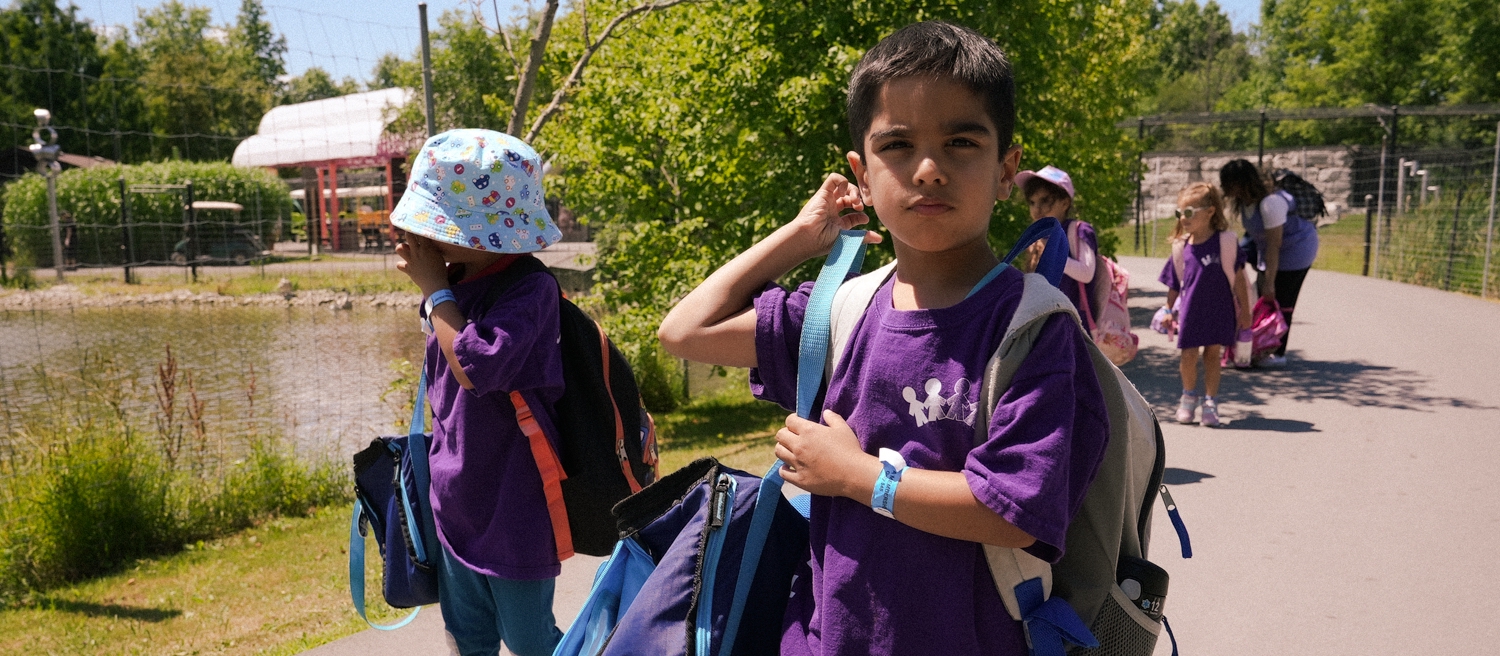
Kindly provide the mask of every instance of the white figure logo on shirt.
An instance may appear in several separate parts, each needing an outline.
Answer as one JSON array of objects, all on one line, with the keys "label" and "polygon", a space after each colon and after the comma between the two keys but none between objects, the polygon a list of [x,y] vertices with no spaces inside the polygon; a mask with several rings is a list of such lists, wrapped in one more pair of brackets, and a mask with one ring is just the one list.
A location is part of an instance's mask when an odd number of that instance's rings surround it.
[{"label": "white figure logo on shirt", "polygon": [[952,393],[946,396],[942,393],[944,384],[937,378],[930,378],[924,383],[925,399],[918,401],[916,390],[909,386],[902,390],[903,397],[909,404],[909,412],[914,418],[918,427],[941,420],[954,420],[973,425],[977,403],[969,400],[969,393],[973,385],[965,378],[958,378],[951,387]]},{"label": "white figure logo on shirt", "polygon": [[1205,255],[1199,258],[1202,265],[1206,268],[1210,266],[1217,259],[1215,255],[1209,254],[1210,255]]}]

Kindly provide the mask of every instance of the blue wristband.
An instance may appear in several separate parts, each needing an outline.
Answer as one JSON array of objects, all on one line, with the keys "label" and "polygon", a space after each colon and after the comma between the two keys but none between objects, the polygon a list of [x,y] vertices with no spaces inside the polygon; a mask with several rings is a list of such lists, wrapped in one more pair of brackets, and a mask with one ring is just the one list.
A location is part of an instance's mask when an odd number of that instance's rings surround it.
[{"label": "blue wristband", "polygon": [[878,514],[894,519],[894,502],[898,485],[904,473],[908,468],[900,453],[883,447],[878,454],[882,463],[882,470],[875,483],[871,501],[871,508]]},{"label": "blue wristband", "polygon": [[448,302],[457,302],[454,294],[450,288],[444,288],[435,292],[425,300],[422,306],[422,326],[425,334],[433,334],[434,330],[431,319],[433,311],[438,305]]}]

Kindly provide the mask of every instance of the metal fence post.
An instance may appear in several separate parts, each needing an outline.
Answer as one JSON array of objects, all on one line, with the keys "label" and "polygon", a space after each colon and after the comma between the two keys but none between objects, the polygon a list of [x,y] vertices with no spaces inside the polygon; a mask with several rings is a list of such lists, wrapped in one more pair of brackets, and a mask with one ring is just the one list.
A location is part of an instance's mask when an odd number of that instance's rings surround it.
[{"label": "metal fence post", "polygon": [[122,248],[125,252],[123,269],[124,273],[124,282],[132,285],[132,275],[131,266],[135,261],[133,242],[133,237],[130,225],[129,212],[129,199],[126,179],[122,175],[118,180],[121,201],[120,210],[120,221],[123,234]]},{"label": "metal fence post", "polygon": [[1259,122],[1258,153],[1257,170],[1263,169],[1263,159],[1265,147],[1265,130],[1267,118],[1265,107],[1260,109]]},{"label": "metal fence post", "polygon": [[1138,120],[1138,142],[1141,147],[1141,153],[1138,157],[1136,174],[1137,180],[1137,191],[1135,209],[1135,250],[1138,254],[1141,250],[1142,228],[1142,220],[1144,211],[1143,190],[1143,184],[1145,169],[1144,146],[1145,120],[1141,116]]},{"label": "metal fence post", "polygon": [[1489,277],[1496,213],[1496,205],[1497,185],[1500,185],[1500,122],[1496,124],[1496,141],[1495,156],[1492,166],[1492,181],[1490,199],[1484,263],[1482,273],[1481,298],[1487,298],[1487,285]]},{"label": "metal fence post", "polygon": [[1444,291],[1451,291],[1451,285],[1454,261],[1456,253],[1456,247],[1458,231],[1458,225],[1461,213],[1461,207],[1469,170],[1465,167],[1465,174],[1463,180],[1459,183],[1456,195],[1455,209],[1454,213],[1444,281]]},{"label": "metal fence post", "polygon": [[1371,258],[1371,251],[1372,225],[1374,222],[1374,214],[1375,206],[1371,203],[1374,199],[1373,195],[1367,194],[1365,197],[1366,213],[1364,231],[1364,242],[1362,276],[1369,276],[1370,272]]},{"label": "metal fence post", "polygon": [[187,242],[185,250],[188,258],[193,282],[196,283],[198,279],[197,271],[198,251],[199,246],[197,237],[196,218],[194,208],[194,189],[192,180],[187,180],[185,189],[186,204],[184,210],[184,215],[186,228],[185,235]]},{"label": "metal fence post", "polygon": [[1370,260],[1370,264],[1374,277],[1379,277],[1379,260],[1380,252],[1381,228],[1387,208],[1386,203],[1386,184],[1389,138],[1389,125],[1385,133],[1382,137],[1382,147],[1379,164],[1379,176],[1377,184],[1377,203],[1375,232],[1373,250]]},{"label": "metal fence post", "polygon": [[[57,131],[50,126],[51,114],[47,109],[35,109],[33,113],[39,125],[33,130],[32,135],[34,143],[29,146],[29,150],[37,162],[38,172],[44,176],[46,181],[48,207],[55,275],[58,282],[64,282],[64,270],[66,266],[61,239],[56,193],[56,179],[60,169],[58,159],[62,152],[57,143]],[[45,140],[42,136],[43,131],[49,136]]]},{"label": "metal fence post", "polygon": [[427,3],[418,3],[422,60],[423,89],[425,100],[425,106],[427,137],[431,138],[436,132],[432,83],[432,70],[427,13]]}]

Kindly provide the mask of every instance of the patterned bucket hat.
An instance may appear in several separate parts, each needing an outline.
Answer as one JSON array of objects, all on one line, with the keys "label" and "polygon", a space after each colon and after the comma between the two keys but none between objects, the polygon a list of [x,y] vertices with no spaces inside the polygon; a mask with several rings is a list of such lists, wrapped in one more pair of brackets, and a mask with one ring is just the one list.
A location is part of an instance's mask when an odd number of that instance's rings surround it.
[{"label": "patterned bucket hat", "polygon": [[561,240],[562,235],[545,208],[541,176],[543,163],[533,148],[519,139],[499,132],[477,129],[458,129],[435,135],[425,143],[412,167],[408,188],[389,218],[396,228],[432,239],[477,250],[510,253],[533,253]]}]

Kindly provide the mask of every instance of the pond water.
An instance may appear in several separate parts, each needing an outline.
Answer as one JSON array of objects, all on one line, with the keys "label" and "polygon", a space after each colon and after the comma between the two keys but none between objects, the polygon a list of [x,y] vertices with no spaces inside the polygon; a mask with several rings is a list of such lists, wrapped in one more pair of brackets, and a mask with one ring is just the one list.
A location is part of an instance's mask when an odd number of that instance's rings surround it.
[{"label": "pond water", "polygon": [[393,364],[403,360],[420,365],[422,339],[413,310],[360,307],[335,312],[322,308],[193,307],[140,307],[0,312],[0,396],[8,417],[49,412],[67,416],[58,406],[116,398],[132,424],[146,435],[154,435],[161,412],[158,380],[169,346],[179,368],[176,414],[186,417],[189,395],[186,376],[191,374],[207,433],[218,436],[280,435],[303,454],[337,457],[341,462],[375,436],[404,430],[401,407],[412,391],[404,388],[381,399],[400,374]]}]

